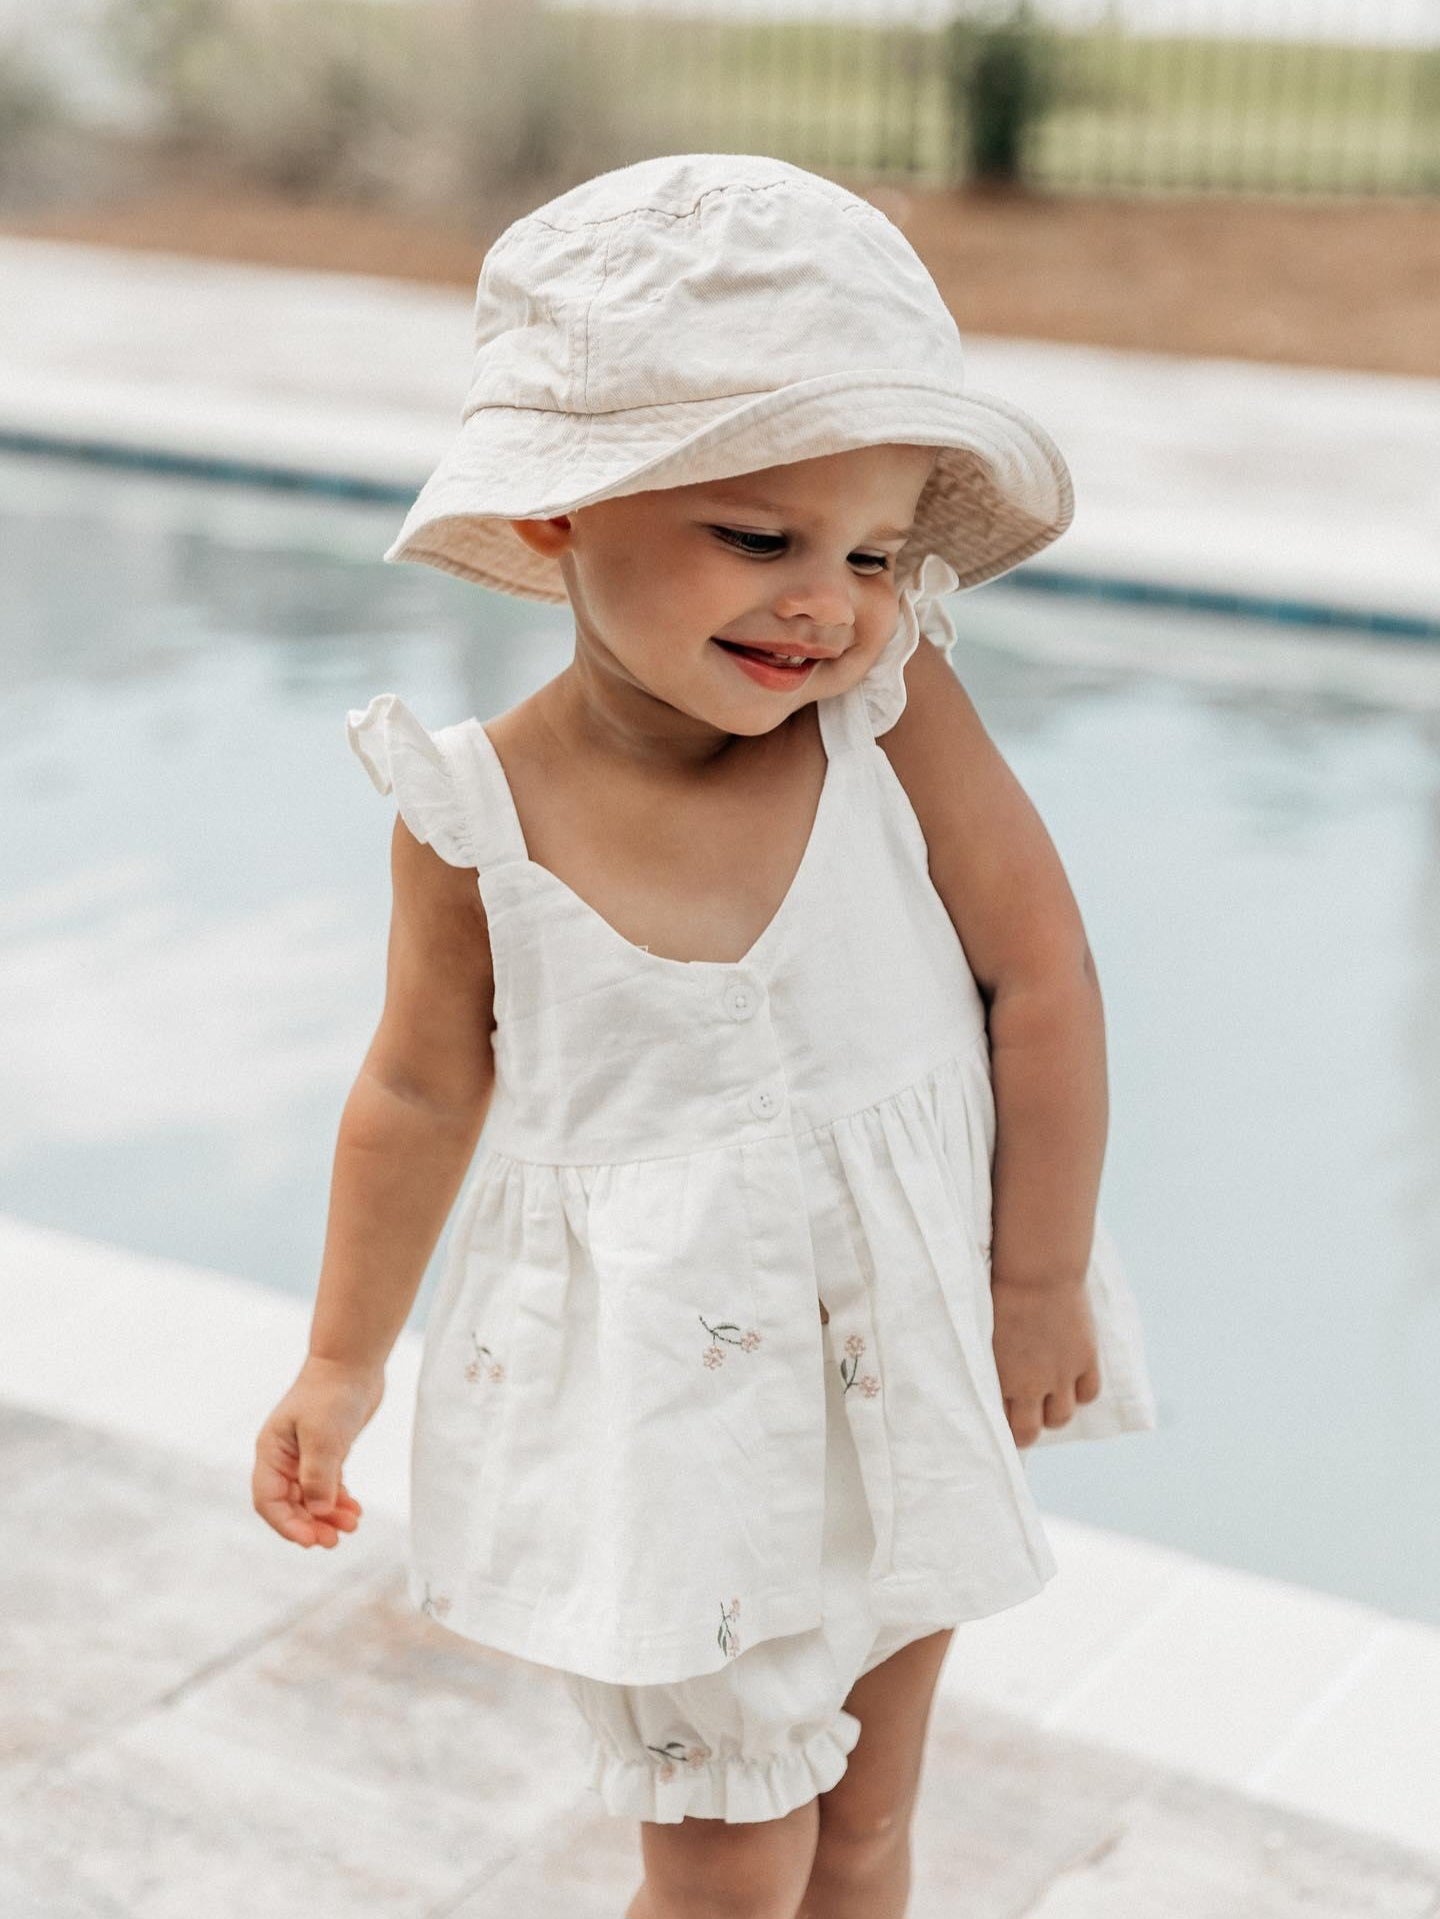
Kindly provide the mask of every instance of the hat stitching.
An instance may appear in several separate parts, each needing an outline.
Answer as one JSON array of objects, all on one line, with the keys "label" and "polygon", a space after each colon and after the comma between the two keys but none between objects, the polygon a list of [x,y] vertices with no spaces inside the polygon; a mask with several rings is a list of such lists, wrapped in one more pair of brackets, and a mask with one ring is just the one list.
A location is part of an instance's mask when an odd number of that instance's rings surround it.
[{"label": "hat stitching", "polygon": [[583,316],[582,377],[581,399],[587,419],[593,416],[589,404],[590,320],[593,307],[600,295],[608,278],[610,253],[614,237],[613,229],[605,238],[599,281],[585,307]]},{"label": "hat stitching", "polygon": [[[585,417],[604,418],[619,417],[632,413],[646,413],[679,407],[690,408],[713,401],[749,398],[781,393],[785,389],[766,386],[762,388],[731,390],[706,396],[701,402],[693,396],[672,400],[647,401],[638,406],[604,409],[591,409]],[[876,369],[890,388],[912,388],[921,392],[941,393],[948,397],[978,400],[980,396],[956,392],[955,388],[925,379],[911,380],[888,369]],[[576,417],[574,408],[531,406],[499,400],[487,400],[473,407],[463,418],[468,419],[481,412],[501,410]],[[808,396],[799,396],[789,402],[792,406],[803,402]],[[986,406],[999,404],[986,396]],[[978,421],[976,431],[982,431],[984,423]],[[847,371],[847,379],[853,378],[853,371]]]},{"label": "hat stitching", "polygon": [[[690,206],[680,209],[654,207],[647,203],[631,206],[613,214],[579,222],[571,228],[543,219],[536,212],[526,217],[519,225],[531,224],[543,227],[548,231],[569,235],[585,230],[608,226],[630,219],[640,212],[651,212],[676,221],[689,218],[705,199],[716,194],[743,192],[748,193],[769,192],[782,188],[798,193],[810,194],[843,208],[852,207],[852,199],[840,200],[838,195],[846,190],[838,189],[835,194],[819,192],[807,183],[781,176],[769,181],[753,182],[729,182],[702,191]],[[880,213],[879,209],[863,201],[858,203],[860,208],[871,213]]]}]

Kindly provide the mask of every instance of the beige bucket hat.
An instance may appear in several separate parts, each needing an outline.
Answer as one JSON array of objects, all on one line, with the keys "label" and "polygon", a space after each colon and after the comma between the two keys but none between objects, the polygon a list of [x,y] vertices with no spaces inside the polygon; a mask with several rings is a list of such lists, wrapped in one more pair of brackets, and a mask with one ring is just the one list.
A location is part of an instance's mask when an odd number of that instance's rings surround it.
[{"label": "beige bucket hat", "polygon": [[557,603],[567,598],[558,565],[521,541],[509,522],[561,515],[606,498],[712,480],[867,445],[898,442],[941,448],[895,574],[902,585],[936,552],[968,588],[1009,570],[1060,536],[1072,518],[1072,486],[1065,462],[1047,433],[1016,406],[966,388],[960,333],[929,272],[898,228],[879,208],[820,175],[763,155],[697,153],[659,156],[594,176],[512,223],[487,250],[476,291],[474,371],[458,432],[414,502],[384,560],[419,562],[527,599]]}]

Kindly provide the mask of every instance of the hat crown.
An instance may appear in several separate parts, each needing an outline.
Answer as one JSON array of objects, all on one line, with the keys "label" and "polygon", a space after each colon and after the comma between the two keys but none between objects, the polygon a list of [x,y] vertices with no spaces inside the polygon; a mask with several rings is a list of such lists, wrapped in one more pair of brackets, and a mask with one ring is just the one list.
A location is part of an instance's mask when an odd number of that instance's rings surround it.
[{"label": "hat crown", "polygon": [[963,386],[963,355],[959,331],[924,263],[884,212],[829,180],[783,161],[748,155],[662,155],[588,179],[512,224],[489,249],[480,274],[475,309],[475,367],[463,414],[496,404],[588,415],[765,393],[832,374],[865,371]]}]

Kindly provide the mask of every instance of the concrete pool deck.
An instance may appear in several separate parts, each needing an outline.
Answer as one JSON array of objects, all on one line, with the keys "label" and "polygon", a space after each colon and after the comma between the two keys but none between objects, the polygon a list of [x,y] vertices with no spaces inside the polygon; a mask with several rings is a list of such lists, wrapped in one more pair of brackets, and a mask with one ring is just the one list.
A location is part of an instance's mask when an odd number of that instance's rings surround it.
[{"label": "concrete pool deck", "polygon": [[[969,380],[1033,411],[1062,446],[1076,478],[1076,519],[1061,541],[1019,572],[1314,605],[1354,617],[1424,621],[1440,634],[1440,381],[1150,354],[975,336],[966,341]],[[466,291],[352,275],[307,272],[0,236],[0,443],[95,447],[317,475],[414,491],[456,429],[470,373],[472,298]]]},{"label": "concrete pool deck", "polygon": [[[469,1645],[413,1611],[402,1582],[409,1432],[420,1340],[407,1329],[391,1356],[385,1402],[352,1451],[345,1474],[366,1518],[333,1552],[297,1550],[268,1531],[248,1503],[254,1435],[304,1355],[310,1303],[251,1283],[0,1217],[8,1322],[0,1353],[0,1538],[13,1657],[0,1722],[0,1909],[21,1919],[169,1919],[172,1914],[496,1919],[526,1907],[549,1919],[617,1919],[639,1878],[635,1827],[605,1816],[577,1769],[574,1711],[552,1674]],[[1440,1916],[1440,1630],[1047,1514],[1061,1573],[1033,1600],[956,1632],[934,1710],[917,1836],[914,1919],[1381,1919]]]}]

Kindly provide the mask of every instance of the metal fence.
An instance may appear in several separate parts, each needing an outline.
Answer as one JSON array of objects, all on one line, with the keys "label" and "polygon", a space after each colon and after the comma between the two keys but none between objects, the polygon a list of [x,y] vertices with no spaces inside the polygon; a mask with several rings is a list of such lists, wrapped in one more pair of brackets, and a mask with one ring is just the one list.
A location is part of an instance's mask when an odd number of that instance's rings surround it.
[{"label": "metal fence", "polygon": [[[531,182],[666,151],[706,149],[771,153],[825,173],[941,185],[974,176],[978,151],[1002,153],[1010,136],[1022,179],[1046,191],[1433,195],[1440,191],[1440,0],[1030,0],[1017,36],[1012,0],[82,0],[110,15],[110,84],[126,83],[129,117],[166,128],[283,186],[386,194],[409,179],[464,198],[467,182]],[[0,63],[0,160],[7,96]]]},{"label": "metal fence", "polygon": [[[1044,190],[1423,195],[1440,189],[1440,0],[1404,9],[1386,1],[1252,0],[1243,10],[1221,0],[1152,0],[1086,11],[1082,0],[1052,0],[1025,37],[1033,93],[1019,142],[1024,177]],[[784,0],[690,0],[612,8],[570,0],[550,0],[545,27],[625,109],[647,146],[763,150],[813,168],[941,182],[969,173],[976,50],[1000,18],[965,2],[925,18],[912,3],[881,11],[869,0],[863,13],[796,0],[802,11],[782,11]]]}]

